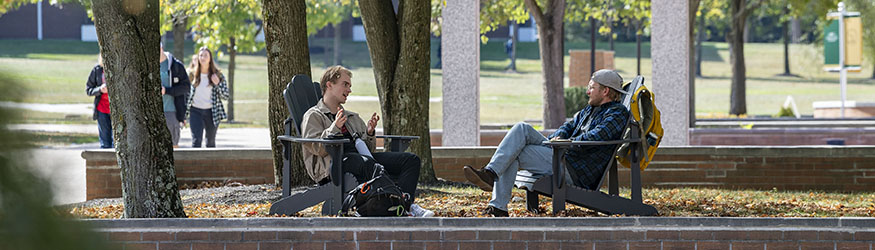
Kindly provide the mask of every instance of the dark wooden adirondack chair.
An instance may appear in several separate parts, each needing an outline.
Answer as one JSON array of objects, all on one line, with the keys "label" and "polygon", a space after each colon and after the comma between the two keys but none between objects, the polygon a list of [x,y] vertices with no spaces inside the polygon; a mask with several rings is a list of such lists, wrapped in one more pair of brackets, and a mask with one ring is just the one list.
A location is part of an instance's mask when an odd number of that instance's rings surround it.
[{"label": "dark wooden adirondack chair", "polygon": [[[640,160],[643,156],[642,139],[638,132],[638,122],[631,116],[625,128],[631,131],[622,140],[610,141],[545,141],[544,144],[553,147],[552,175],[544,176],[539,176],[524,170],[519,171],[515,182],[516,186],[526,189],[527,210],[538,213],[538,204],[539,194],[553,198],[552,205],[554,214],[565,209],[565,203],[568,202],[607,214],[643,215],[647,216],[659,214],[655,208],[642,202],[641,185]],[[563,176],[568,167],[564,157],[565,152],[574,146],[598,146],[601,145],[614,145],[614,153],[605,170],[598,187],[599,188],[604,184],[605,176],[609,176],[608,187],[608,194],[597,190],[590,190],[565,183]],[[619,195],[617,168],[617,150],[621,145],[626,143],[630,144],[631,158],[631,198],[626,198]],[[643,76],[638,76],[624,89],[629,93],[645,83]],[[628,110],[631,100],[631,96],[625,94],[623,104]]]},{"label": "dark wooden adirondack chair", "polygon": [[[277,136],[283,145],[283,189],[282,198],[271,205],[270,214],[294,215],[295,213],[324,201],[322,209],[322,215],[337,215],[341,208],[342,202],[347,192],[358,185],[354,177],[350,174],[342,174],[341,163],[341,158],[343,154],[343,144],[347,139],[311,139],[292,136],[292,129],[301,134],[301,124],[304,113],[310,108],[316,105],[322,96],[319,82],[312,82],[307,75],[296,75],[288,85],[283,94],[290,116],[284,121],[285,135]],[[291,160],[292,148],[292,143],[322,143],[331,156],[332,161],[330,175],[331,182],[313,187],[301,192],[292,195],[290,184]],[[402,152],[407,149],[411,140],[420,138],[417,136],[376,136],[385,140],[389,140],[388,144],[384,143],[393,152]]]}]

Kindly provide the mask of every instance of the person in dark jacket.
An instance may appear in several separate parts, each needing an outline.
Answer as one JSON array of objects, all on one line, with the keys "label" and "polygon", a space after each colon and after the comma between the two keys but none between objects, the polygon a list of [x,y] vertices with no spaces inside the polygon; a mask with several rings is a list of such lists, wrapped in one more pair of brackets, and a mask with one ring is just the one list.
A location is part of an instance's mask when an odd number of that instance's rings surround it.
[{"label": "person in dark jacket", "polygon": [[98,55],[98,63],[91,71],[86,84],[86,93],[90,96],[94,96],[94,110],[92,119],[98,121],[99,140],[101,148],[113,148],[113,143],[110,113],[110,106],[106,82],[106,78],[104,73],[102,59],[101,55]]},{"label": "person in dark jacket", "polygon": [[178,147],[181,129],[185,124],[185,117],[187,110],[187,101],[191,86],[185,67],[181,62],[163,49],[163,43],[161,43],[160,56],[160,77],[162,86],[161,90],[166,123],[171,135],[173,147]]}]

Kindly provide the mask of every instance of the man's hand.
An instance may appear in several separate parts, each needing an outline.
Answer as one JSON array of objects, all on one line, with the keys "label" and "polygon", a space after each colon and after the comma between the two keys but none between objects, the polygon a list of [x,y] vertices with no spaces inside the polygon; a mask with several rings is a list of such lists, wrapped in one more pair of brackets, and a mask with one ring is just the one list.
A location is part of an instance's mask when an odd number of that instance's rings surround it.
[{"label": "man's hand", "polygon": [[104,85],[100,88],[100,92],[103,93],[108,93],[108,90],[106,85]]},{"label": "man's hand", "polygon": [[162,86],[161,93],[163,95],[164,95],[166,91],[165,87]]},{"label": "man's hand", "polygon": [[184,128],[186,124],[186,122],[184,121],[180,121],[182,122],[179,122],[181,128]]},{"label": "man's hand", "polygon": [[212,80],[213,84],[218,85],[219,83],[219,79],[217,75],[218,74],[213,74],[211,78],[211,82]]},{"label": "man's hand", "polygon": [[347,119],[348,118],[343,115],[344,111],[342,108],[338,108],[338,111],[336,115],[335,116],[334,126],[339,129],[342,129]]},{"label": "man's hand", "polygon": [[377,123],[380,119],[380,117],[375,113],[374,112],[370,120],[368,121],[367,126],[367,134],[372,136],[375,135],[375,130]]}]

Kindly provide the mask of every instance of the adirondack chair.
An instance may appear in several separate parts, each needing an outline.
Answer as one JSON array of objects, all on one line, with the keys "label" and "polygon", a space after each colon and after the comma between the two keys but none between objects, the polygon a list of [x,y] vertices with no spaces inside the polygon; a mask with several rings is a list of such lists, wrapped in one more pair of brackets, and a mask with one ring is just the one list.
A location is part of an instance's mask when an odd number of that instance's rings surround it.
[{"label": "adirondack chair", "polygon": [[[538,200],[540,195],[548,196],[553,198],[552,205],[554,214],[564,210],[566,202],[585,207],[606,214],[642,215],[646,216],[659,214],[655,208],[642,202],[641,187],[640,159],[643,155],[642,139],[638,132],[638,122],[631,115],[625,129],[630,131],[622,140],[608,141],[544,141],[544,144],[553,147],[552,175],[540,176],[524,170],[518,171],[515,185],[526,190],[526,196],[527,210],[538,213]],[[567,163],[564,158],[565,152],[574,146],[598,146],[601,145],[614,145],[614,154],[606,167],[599,184],[596,190],[590,190],[573,185],[568,185],[564,180],[565,171],[569,171]],[[631,176],[631,198],[626,198],[619,195],[617,168],[618,164],[616,159],[618,148],[625,143],[630,144],[632,163],[630,168]],[[628,92],[644,84],[643,76],[638,76],[624,89]],[[599,189],[604,183],[606,176],[609,176],[608,187],[608,193],[601,192]],[[628,109],[631,101],[631,95],[624,95],[623,105]]]},{"label": "adirondack chair", "polygon": [[[312,82],[307,75],[296,75],[288,85],[283,94],[290,116],[284,121],[285,135],[277,136],[283,145],[283,192],[280,200],[272,204],[269,214],[293,215],[298,212],[324,201],[321,213],[325,215],[337,215],[341,209],[342,202],[348,192],[358,185],[353,175],[349,174],[342,174],[341,159],[343,152],[343,143],[349,141],[345,139],[311,139],[292,136],[292,129],[301,134],[301,123],[305,112],[310,108],[316,105],[322,96],[319,82]],[[292,149],[292,143],[320,143],[324,145],[332,160],[329,176],[332,181],[322,185],[317,185],[306,190],[292,195],[290,185],[291,161]],[[388,149],[393,152],[402,152],[406,150],[411,140],[420,138],[416,136],[386,136],[376,136],[388,141]]]}]

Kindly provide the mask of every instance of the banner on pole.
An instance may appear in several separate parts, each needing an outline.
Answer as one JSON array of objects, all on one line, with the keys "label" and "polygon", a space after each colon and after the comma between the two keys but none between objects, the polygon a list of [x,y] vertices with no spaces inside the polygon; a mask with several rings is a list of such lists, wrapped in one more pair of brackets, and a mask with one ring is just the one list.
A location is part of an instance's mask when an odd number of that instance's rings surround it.
[{"label": "banner on pole", "polygon": [[[847,16],[844,18],[845,24],[845,66],[849,72],[860,72],[860,67],[862,64],[863,54],[862,50],[863,46],[862,31],[862,24],[860,16]],[[839,25],[837,17],[830,17],[830,22],[824,33],[824,68],[831,71],[839,69],[839,43],[841,39],[839,39]]]}]

